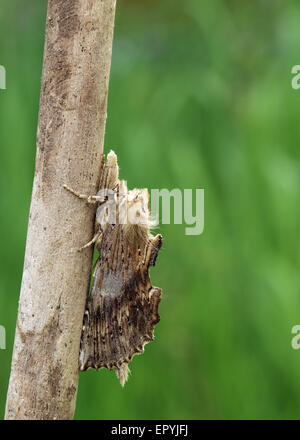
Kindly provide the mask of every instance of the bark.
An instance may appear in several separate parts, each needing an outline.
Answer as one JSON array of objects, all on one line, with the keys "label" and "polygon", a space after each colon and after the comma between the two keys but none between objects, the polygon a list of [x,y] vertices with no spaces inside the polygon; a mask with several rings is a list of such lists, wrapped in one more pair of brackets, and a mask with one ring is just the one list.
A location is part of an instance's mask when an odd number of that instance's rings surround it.
[{"label": "bark", "polygon": [[97,191],[100,169],[100,158],[103,148],[115,10],[116,0],[49,0],[48,5],[46,37],[37,141],[36,166],[31,203],[23,274],[10,379],[6,407],[6,419],[73,419],[78,383],[78,358],[84,308],[90,280],[92,257],[91,248],[78,254],[77,249],[90,240],[93,234],[95,209],[62,188],[64,183],[89,195]]}]

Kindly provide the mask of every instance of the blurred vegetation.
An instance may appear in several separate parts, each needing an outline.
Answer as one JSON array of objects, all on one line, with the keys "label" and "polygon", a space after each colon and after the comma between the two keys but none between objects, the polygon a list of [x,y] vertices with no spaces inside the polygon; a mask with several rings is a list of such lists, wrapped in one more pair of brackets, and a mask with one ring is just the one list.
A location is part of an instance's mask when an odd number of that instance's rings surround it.
[{"label": "blurred vegetation", "polygon": [[[164,245],[152,274],[152,283],[163,288],[163,298],[160,308],[161,321],[156,328],[156,341],[146,346],[144,355],[135,357],[131,365],[132,374],[127,385],[122,390],[113,372],[89,371],[80,375],[80,380],[76,414],[77,419],[112,419],[299,418],[300,394],[300,353],[291,349],[291,327],[300,323],[299,170],[299,113],[300,93],[291,88],[291,66],[300,63],[300,2],[283,0],[241,2],[237,0],[188,0],[140,1],[118,0],[105,147],[106,153],[111,147],[118,153],[122,177],[128,178],[129,187],[172,188],[205,188],[205,232],[199,236],[185,236],[185,225],[163,225],[159,228],[164,237]],[[0,323],[7,329],[7,351],[0,350],[0,417],[3,417],[16,319],[34,167],[35,146],[46,10],[46,1],[0,0],[0,63],[7,69],[7,91],[0,90],[0,137],[1,153],[0,198],[1,261],[0,272]]]}]

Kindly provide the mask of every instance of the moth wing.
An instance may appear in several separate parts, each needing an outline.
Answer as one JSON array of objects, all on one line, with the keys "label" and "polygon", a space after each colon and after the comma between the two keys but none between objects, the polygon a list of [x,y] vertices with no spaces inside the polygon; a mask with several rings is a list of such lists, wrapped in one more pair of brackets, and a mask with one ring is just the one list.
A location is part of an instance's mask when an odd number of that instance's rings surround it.
[{"label": "moth wing", "polygon": [[[151,285],[149,274],[149,266],[155,264],[156,257],[161,244],[161,235],[154,237],[144,248],[143,253],[136,258],[139,262],[135,267],[135,272],[130,268],[119,267],[115,268],[105,264],[105,258],[100,257],[97,263],[91,295],[87,300],[84,318],[80,352],[80,369],[85,370],[92,367],[97,370],[101,368],[116,369],[117,375],[123,384],[127,378],[128,370],[127,365],[135,354],[143,353],[145,344],[154,339],[154,325],[159,322],[158,308],[161,298],[161,289]],[[105,249],[105,236],[103,246]]]}]

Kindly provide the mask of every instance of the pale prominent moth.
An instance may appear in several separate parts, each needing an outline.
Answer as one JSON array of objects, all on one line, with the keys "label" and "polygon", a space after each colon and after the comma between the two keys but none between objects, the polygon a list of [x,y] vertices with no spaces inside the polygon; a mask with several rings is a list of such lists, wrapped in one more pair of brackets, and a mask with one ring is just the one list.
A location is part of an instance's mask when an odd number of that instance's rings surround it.
[{"label": "pale prominent moth", "polygon": [[112,151],[108,154],[106,164],[103,156],[102,161],[99,191],[96,196],[86,196],[78,193],[64,185],[67,190],[90,203],[98,203],[95,226],[95,235],[92,240],[79,250],[83,250],[94,243],[99,253],[95,269],[91,293],[86,302],[79,357],[79,365],[81,370],[92,368],[97,370],[103,368],[114,369],[123,387],[128,377],[128,365],[134,355],[139,353],[143,353],[145,344],[154,339],[154,325],[159,322],[158,308],[161,298],[161,288],[151,286],[149,275],[149,267],[155,265],[157,255],[162,243],[162,236],[159,234],[154,237],[150,231],[151,223],[149,205],[149,197],[147,189],[135,189],[128,192],[126,182],[119,179],[117,156]]}]

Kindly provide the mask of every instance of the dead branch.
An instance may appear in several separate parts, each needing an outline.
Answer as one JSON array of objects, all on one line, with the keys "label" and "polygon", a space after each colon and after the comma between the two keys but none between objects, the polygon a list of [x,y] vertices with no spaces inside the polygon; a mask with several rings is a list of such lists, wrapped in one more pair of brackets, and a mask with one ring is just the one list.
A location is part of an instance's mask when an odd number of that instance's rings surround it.
[{"label": "dead branch", "polygon": [[23,276],[20,297],[11,373],[7,398],[6,419],[73,419],[78,381],[78,357],[84,307],[89,284],[93,250],[87,249],[80,253],[75,250],[91,239],[93,233],[95,209],[86,205],[63,189],[65,183],[93,195],[98,187],[100,156],[103,149],[109,76],[116,0],[49,0],[48,5],[45,47],[37,142],[36,166],[30,211]]}]

